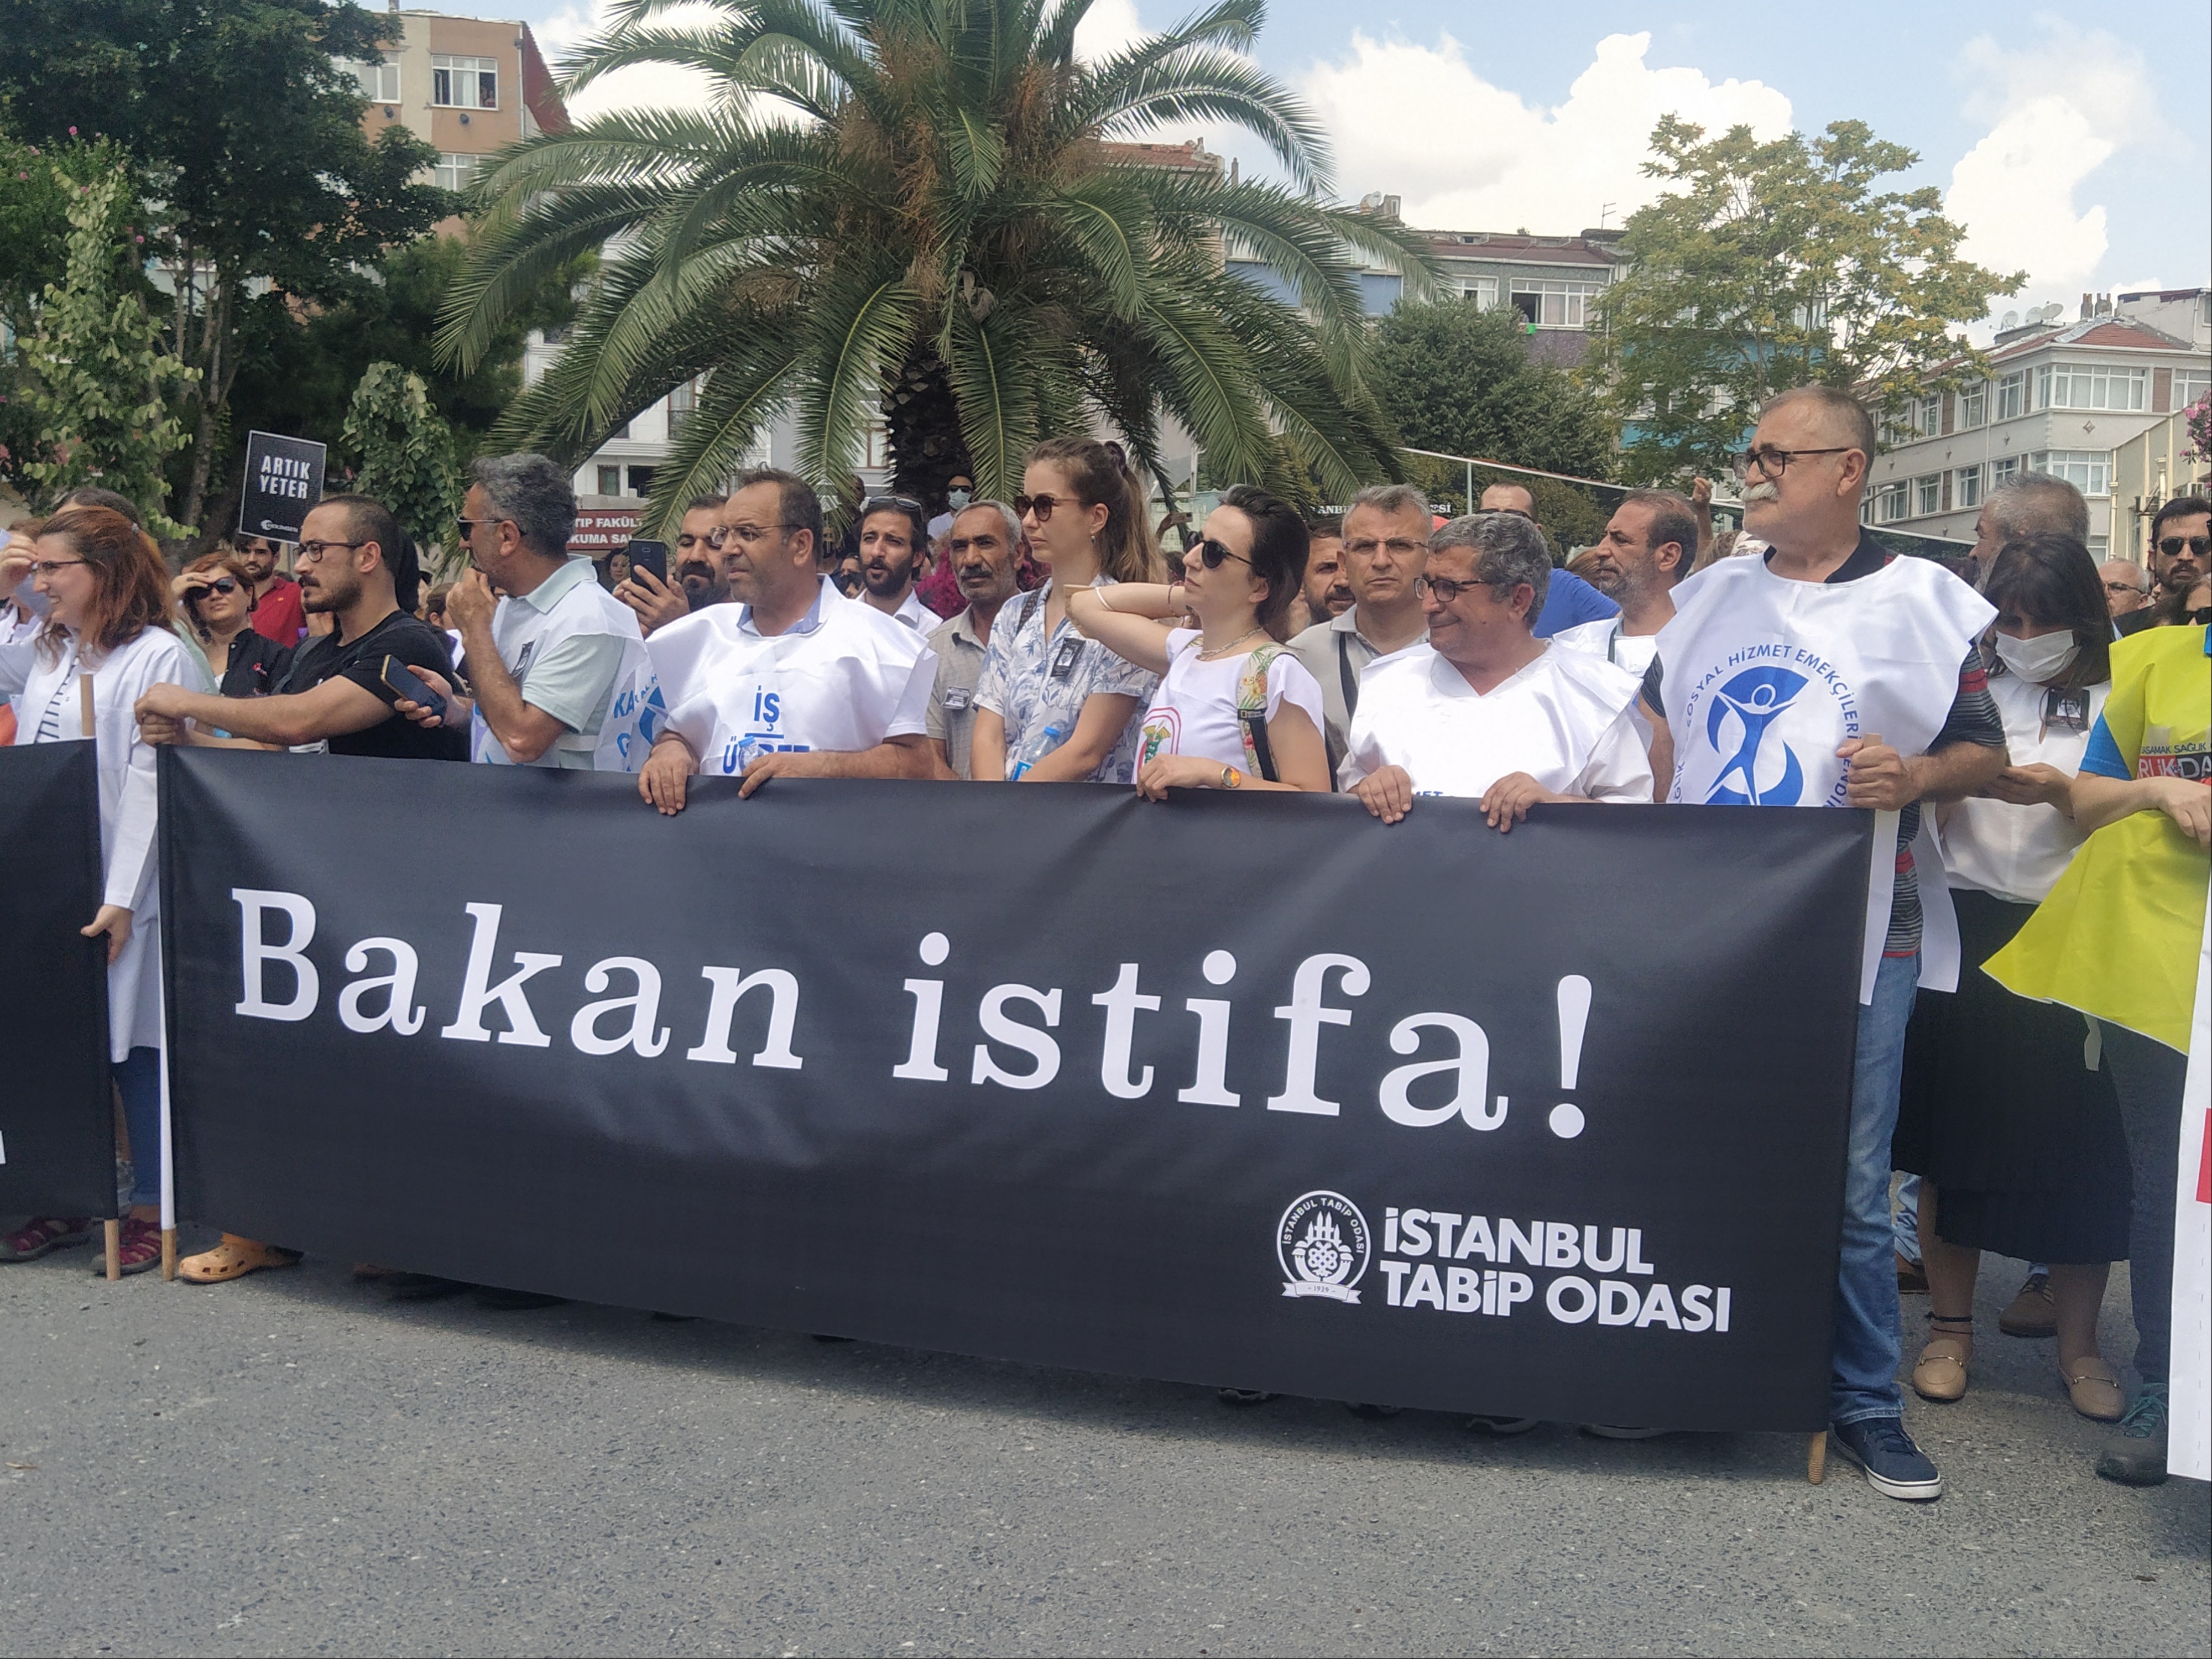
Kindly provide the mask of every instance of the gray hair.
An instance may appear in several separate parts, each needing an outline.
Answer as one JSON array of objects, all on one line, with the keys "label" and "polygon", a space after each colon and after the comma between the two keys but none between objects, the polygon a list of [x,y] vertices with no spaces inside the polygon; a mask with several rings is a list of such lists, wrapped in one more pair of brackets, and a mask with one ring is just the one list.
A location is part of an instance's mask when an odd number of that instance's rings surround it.
[{"label": "gray hair", "polygon": [[1432,513],[1430,505],[1417,487],[1404,483],[1387,483],[1366,487],[1358,490],[1346,505],[1344,516],[1358,508],[1373,508],[1387,515],[1413,513],[1427,518]]},{"label": "gray hair", "polygon": [[566,558],[576,518],[575,498],[570,475],[546,456],[532,453],[478,458],[472,465],[472,479],[482,489],[493,515],[515,524],[524,547],[543,557]]},{"label": "gray hair", "polygon": [[1024,539],[1019,517],[1009,503],[988,499],[971,501],[953,516],[953,526],[947,528],[948,539],[959,518],[969,513],[981,509],[988,509],[995,513],[1002,522],[1007,547],[1011,555],[1018,558]]},{"label": "gray hair", "polygon": [[1533,626],[1545,603],[1553,568],[1549,550],[1538,526],[1522,514],[1504,511],[1479,512],[1456,518],[1434,532],[1427,543],[1431,555],[1453,548],[1466,548],[1475,553],[1475,580],[1507,589],[1526,582],[1534,592],[1526,620]]},{"label": "gray hair", "polygon": [[1821,413],[1832,436],[1861,451],[1870,470],[1878,448],[1875,422],[1863,403],[1848,392],[1832,386],[1813,384],[1786,390],[1771,398],[1762,408],[1760,417],[1796,403],[1812,403]]},{"label": "gray hair", "polygon": [[2063,534],[2087,544],[2090,519],[2087,504],[2080,491],[2066,479],[2045,473],[2021,473],[1995,487],[1984,499],[1984,509],[2002,531],[2001,541],[2037,534]]}]

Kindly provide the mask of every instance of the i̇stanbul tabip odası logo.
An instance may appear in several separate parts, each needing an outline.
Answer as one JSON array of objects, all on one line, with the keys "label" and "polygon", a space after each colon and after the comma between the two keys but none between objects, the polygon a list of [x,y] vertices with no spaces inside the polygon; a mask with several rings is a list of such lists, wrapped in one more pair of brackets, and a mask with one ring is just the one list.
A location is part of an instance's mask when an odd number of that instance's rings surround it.
[{"label": "i\u0307stanbul tabip odas\u0131 logo", "polygon": [[1360,1300],[1356,1287],[1369,1266],[1371,1249],[1369,1229],[1358,1206],[1340,1194],[1323,1190],[1308,1193],[1296,1200],[1285,1212],[1278,1229],[1277,1252],[1285,1278],[1284,1295],[1297,1297],[1325,1297],[1353,1304]]},{"label": "i\u0307stanbul tabip odas\u0131 logo", "polygon": [[1808,682],[1804,675],[1771,665],[1748,669],[1733,678],[1715,694],[1706,717],[1706,738],[1716,754],[1726,754],[1705,804],[1771,805],[1796,805],[1802,791],[1805,775],[1797,755],[1778,736],[1767,742],[1771,725],[1790,711]]}]

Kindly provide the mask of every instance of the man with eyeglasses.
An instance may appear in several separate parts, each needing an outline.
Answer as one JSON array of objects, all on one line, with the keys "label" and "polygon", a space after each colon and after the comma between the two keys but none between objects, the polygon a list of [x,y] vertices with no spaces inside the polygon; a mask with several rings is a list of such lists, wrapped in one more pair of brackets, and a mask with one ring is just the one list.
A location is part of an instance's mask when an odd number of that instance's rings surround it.
[{"label": "man with eyeglasses", "polygon": [[2008,762],[2002,720],[1987,688],[1977,642],[1996,615],[1990,603],[1933,560],[1890,556],[1865,533],[1858,514],[1876,441],[1872,417],[1844,392],[1808,386],[1771,399],[1738,467],[1747,532],[1767,545],[1765,556],[1717,561],[1680,594],[1645,683],[1645,699],[1668,723],[1661,748],[1671,747],[1670,801],[1689,804],[1872,808],[1892,880],[1875,884],[1865,927],[1832,1364],[1831,1435],[1880,1492],[1906,1501],[1940,1498],[1941,1474],[1901,1426],[1898,1280],[1893,1258],[1889,1181],[1905,1029],[1919,985],[1946,991],[1957,984],[1960,948],[1939,850],[1923,824],[1923,803],[1964,798],[1985,787]]},{"label": "man with eyeglasses", "polygon": [[[1595,656],[1536,638],[1531,628],[1554,571],[1540,532],[1522,514],[1488,511],[1455,520],[1433,533],[1416,586],[1427,623],[1428,641],[1378,660],[1364,674],[1340,783],[1386,824],[1402,821],[1420,795],[1475,798],[1492,827],[1508,833],[1533,805],[1570,802],[1651,803],[1653,775],[1632,711],[1639,689],[1635,677]],[[1523,1426],[1524,1421],[1482,1423],[1496,1433]]]},{"label": "man with eyeglasses", "polygon": [[687,504],[672,550],[674,586],[663,584],[648,571],[636,571],[614,588],[614,596],[636,614],[644,634],[711,605],[728,602],[730,596],[717,554],[709,544],[726,498],[719,495],[696,497]]},{"label": "man with eyeglasses", "polygon": [[1024,544],[1018,517],[1008,504],[985,501],[969,506],[955,515],[945,541],[945,550],[964,608],[936,628],[928,639],[938,661],[927,716],[927,734],[935,749],[941,775],[971,780],[975,696],[986,659],[992,627],[1003,606],[1018,591],[1017,571]]},{"label": "man with eyeglasses", "polygon": [[2115,558],[2099,565],[2099,576],[2107,597],[2109,612],[2115,621],[2138,611],[2149,603],[2151,590],[2148,573],[2129,560]]},{"label": "man with eyeglasses", "polygon": [[1404,483],[1366,487],[1353,496],[1342,519],[1340,554],[1352,605],[1297,634],[1286,647],[1322,686],[1326,750],[1333,778],[1345,758],[1351,726],[1358,707],[1364,670],[1377,659],[1426,641],[1429,628],[1416,585],[1426,564],[1432,520],[1431,510],[1418,489]]},{"label": "man with eyeglasses", "polygon": [[460,633],[473,696],[463,696],[440,677],[427,677],[449,705],[441,714],[408,701],[402,711],[428,725],[466,726],[474,762],[576,770],[634,771],[641,765],[657,726],[657,703],[638,617],[595,580],[591,560],[568,555],[577,510],[570,475],[546,456],[522,453],[477,459],[456,530],[471,565],[447,597],[447,617]]},{"label": "man with eyeglasses", "polygon": [[[1571,572],[1556,568],[1540,616],[1536,618],[1533,632],[1537,638],[1549,638],[1571,627],[1609,618],[1618,614],[1620,605]],[[1480,510],[1515,513],[1537,524],[1533,491],[1522,484],[1498,483],[1486,486],[1480,496]]]},{"label": "man with eyeglasses", "polygon": [[2157,586],[2153,602],[2120,618],[2115,625],[2123,637],[2161,623],[2169,611],[2176,611],[2212,568],[2212,499],[2195,495],[2177,497],[2162,504],[2154,517],[2150,537],[2149,568]]},{"label": "man with eyeglasses", "polygon": [[415,549],[386,507],[366,495],[326,496],[303,520],[296,561],[300,590],[308,611],[331,617],[334,629],[306,641],[270,696],[234,699],[168,685],[152,687],[135,705],[141,729],[149,743],[245,749],[283,749],[396,758],[465,761],[465,732],[419,727],[405,718],[381,672],[388,657],[427,677],[452,673],[446,636],[412,614],[421,579]]},{"label": "man with eyeglasses", "polygon": [[659,629],[647,643],[665,705],[665,723],[640,775],[641,795],[665,816],[684,810],[692,775],[742,777],[741,798],[775,777],[931,777],[936,763],[926,732],[936,657],[921,635],[866,603],[845,599],[817,566],[824,523],[818,495],[805,480],[778,469],[745,473],[726,502],[714,538],[736,604],[713,607]]}]

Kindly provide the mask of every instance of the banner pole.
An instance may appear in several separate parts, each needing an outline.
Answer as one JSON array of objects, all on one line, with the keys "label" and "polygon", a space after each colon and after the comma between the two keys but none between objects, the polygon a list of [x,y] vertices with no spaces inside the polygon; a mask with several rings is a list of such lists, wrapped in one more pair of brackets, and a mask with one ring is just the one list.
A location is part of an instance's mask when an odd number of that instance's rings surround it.
[{"label": "banner pole", "polygon": [[105,1261],[106,1277],[111,1282],[120,1281],[119,1243],[120,1222],[118,1218],[104,1221]]},{"label": "banner pole", "polygon": [[[82,670],[79,679],[81,736],[87,739],[96,739],[96,708],[94,672]],[[108,1282],[118,1282],[121,1277],[119,1252],[120,1218],[104,1221],[105,1271]]]},{"label": "banner pole", "polygon": [[1811,1437],[1808,1453],[1806,1479],[1809,1484],[1819,1485],[1824,1483],[1827,1443],[1827,1432],[1826,1429]]},{"label": "banner pole", "polygon": [[[161,1275],[167,1282],[176,1279],[177,1237],[172,1147],[171,1082],[168,1047],[169,1033],[166,1015],[166,962],[161,962],[157,976],[157,1022],[163,1038],[159,1054],[160,1148],[160,1187]],[[162,949],[161,930],[157,929],[155,942],[157,952]]]}]

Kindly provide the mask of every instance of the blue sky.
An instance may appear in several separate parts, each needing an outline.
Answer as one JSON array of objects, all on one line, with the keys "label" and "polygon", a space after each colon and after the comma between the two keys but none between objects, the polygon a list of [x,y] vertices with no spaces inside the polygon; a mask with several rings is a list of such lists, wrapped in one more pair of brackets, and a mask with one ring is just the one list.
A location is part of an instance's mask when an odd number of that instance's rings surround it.
[{"label": "blue sky", "polygon": [[[1654,188],[1635,172],[1652,119],[1670,108],[1715,128],[1741,118],[1766,133],[1857,117],[1923,156],[1909,182],[1936,185],[1969,229],[1968,252],[2000,270],[2029,270],[2031,283],[2007,308],[2059,300],[2071,311],[2081,292],[2201,286],[2212,280],[2211,9],[2202,0],[2112,9],[2080,4],[2006,9],[1860,0],[1826,27],[1799,6],[1532,5],[1492,9],[1413,0],[1357,5],[1277,0],[1255,56],[1313,106],[1333,137],[1339,194],[1399,193],[1409,221],[1434,228],[1577,232],[1613,204],[1612,223]],[[1097,0],[1085,40],[1092,52],[1182,15],[1197,0]],[[521,0],[551,56],[586,30],[603,0]],[[1218,130],[1194,129],[1212,148],[1260,165],[1258,148]],[[635,82],[615,94],[647,100],[685,95],[681,84]]]}]

